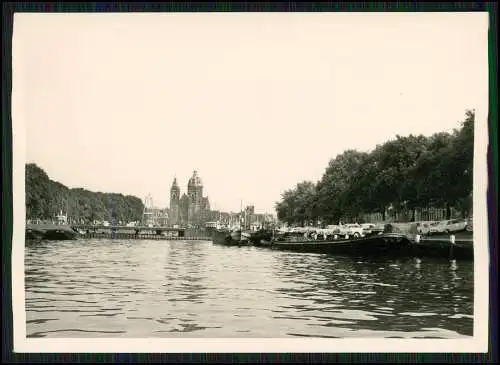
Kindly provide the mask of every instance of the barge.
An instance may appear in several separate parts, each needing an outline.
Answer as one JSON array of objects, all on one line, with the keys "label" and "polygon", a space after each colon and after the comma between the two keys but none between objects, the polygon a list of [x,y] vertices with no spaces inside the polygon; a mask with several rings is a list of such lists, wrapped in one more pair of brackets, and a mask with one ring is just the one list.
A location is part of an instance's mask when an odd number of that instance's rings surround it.
[{"label": "barge", "polygon": [[25,239],[30,240],[53,240],[57,241],[62,240],[76,240],[80,235],[78,231],[70,227],[65,225],[49,224],[45,224],[39,225],[27,224],[25,232]]},{"label": "barge", "polygon": [[408,254],[411,250],[412,242],[406,235],[397,233],[385,233],[385,234],[362,237],[344,238],[325,240],[272,240],[266,245],[274,249],[298,251],[304,252],[363,256],[388,256],[404,254]]},{"label": "barge", "polygon": [[313,253],[326,253],[331,254],[373,257],[427,257],[466,260],[473,260],[474,256],[474,246],[472,240],[463,240],[456,241],[453,235],[448,239],[425,239],[421,240],[419,236],[398,232],[388,232],[364,237],[342,238],[323,240],[297,239],[292,238],[287,240],[262,240],[259,245],[278,250],[284,250]]}]

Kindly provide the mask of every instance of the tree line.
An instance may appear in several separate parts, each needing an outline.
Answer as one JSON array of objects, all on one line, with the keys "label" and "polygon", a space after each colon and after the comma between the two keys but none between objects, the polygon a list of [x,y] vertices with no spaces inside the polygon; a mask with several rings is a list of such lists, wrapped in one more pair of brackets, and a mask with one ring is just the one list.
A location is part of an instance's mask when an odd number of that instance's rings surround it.
[{"label": "tree line", "polygon": [[319,220],[327,224],[337,223],[341,219],[348,217],[361,221],[365,213],[381,213],[384,220],[388,208],[396,211],[407,212],[408,220],[412,220],[416,208],[445,207],[449,220],[452,208],[461,212],[463,216],[470,215],[472,205],[474,138],[475,111],[466,109],[465,117],[460,126],[450,133],[444,132],[436,133],[428,137],[421,135],[400,136],[376,147],[370,153],[360,152],[353,149],[347,150],[330,160],[321,179],[317,182],[305,181],[299,183],[291,189],[284,191],[280,201],[275,204],[278,219],[289,224],[308,224]]},{"label": "tree line", "polygon": [[113,219],[124,222],[141,220],[144,206],[140,198],[133,196],[125,196],[121,194],[96,192],[89,191],[81,188],[75,188],[71,189],[60,183],[49,178],[45,171],[35,164],[26,164],[25,175],[26,219],[54,220],[61,211],[69,216],[72,221],[90,223],[94,221],[109,221]]}]

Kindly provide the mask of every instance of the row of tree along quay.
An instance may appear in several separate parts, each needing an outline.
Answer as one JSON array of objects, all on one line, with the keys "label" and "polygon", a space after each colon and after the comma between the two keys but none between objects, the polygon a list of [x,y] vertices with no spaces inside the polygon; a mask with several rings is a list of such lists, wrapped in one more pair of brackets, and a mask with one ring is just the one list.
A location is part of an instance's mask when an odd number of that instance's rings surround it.
[{"label": "row of tree along quay", "polygon": [[451,133],[441,132],[428,136],[419,135],[397,136],[367,153],[350,149],[331,159],[321,179],[317,182],[303,181],[283,193],[280,201],[276,203],[278,219],[291,225],[337,224],[339,222],[395,221],[406,222],[470,217],[472,213],[472,205],[475,111],[466,109],[465,117]]},{"label": "row of tree along quay", "polygon": [[107,220],[111,217],[118,222],[141,221],[144,208],[142,200],[138,197],[112,193],[94,192],[79,188],[71,189],[60,183],[49,178],[45,171],[35,164],[31,163],[26,165],[25,173],[26,197],[26,219],[45,221],[52,221],[62,211],[68,215],[72,221],[67,223],[90,223],[97,221]]}]

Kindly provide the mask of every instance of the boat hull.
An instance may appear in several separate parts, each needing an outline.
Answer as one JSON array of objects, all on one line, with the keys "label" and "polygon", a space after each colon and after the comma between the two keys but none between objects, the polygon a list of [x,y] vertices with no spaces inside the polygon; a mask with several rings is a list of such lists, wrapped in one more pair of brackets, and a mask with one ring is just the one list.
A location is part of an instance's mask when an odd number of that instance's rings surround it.
[{"label": "boat hull", "polygon": [[412,248],[412,254],[416,257],[445,257],[458,260],[474,260],[474,246],[472,240],[459,242],[453,244],[447,240],[430,240],[428,241],[421,241],[418,243],[413,243]]},{"label": "boat hull", "polygon": [[48,224],[44,225],[27,225],[25,231],[25,238],[32,240],[51,240],[55,241],[64,240],[75,240],[81,235],[76,231],[69,226],[61,225],[53,225]]},{"label": "boat hull", "polygon": [[235,241],[240,241],[242,237],[242,232],[238,230],[236,231],[232,231],[230,234],[231,239]]},{"label": "boat hull", "polygon": [[69,230],[64,230],[57,229],[53,230],[47,230],[44,234],[43,239],[48,240],[58,241],[61,240],[76,240],[78,235],[78,233],[73,231],[73,232]]},{"label": "boat hull", "polygon": [[212,230],[212,242],[215,244],[230,246],[241,246],[247,245],[251,242],[245,239],[241,240],[241,232],[233,235],[234,232],[219,230]]},{"label": "boat hull", "polygon": [[465,260],[473,260],[474,256],[473,242],[452,244],[449,242],[415,242],[410,236],[399,233],[386,233],[384,234],[359,238],[322,241],[302,240],[293,242],[281,241],[262,241],[262,246],[268,246],[274,249],[316,253],[325,253],[363,257],[426,257]]},{"label": "boat hull", "polygon": [[44,237],[44,231],[33,229],[26,229],[25,234],[25,239],[28,240],[42,240]]},{"label": "boat hull", "polygon": [[272,231],[266,230],[261,230],[257,231],[248,233],[248,238],[252,243],[253,245],[257,246],[266,245],[266,241],[268,244],[272,240],[273,234],[272,236]]},{"label": "boat hull", "polygon": [[393,234],[388,234],[384,235],[378,235],[374,236],[349,239],[342,239],[325,241],[303,240],[294,242],[278,241],[272,241],[270,246],[275,249],[289,250],[306,252],[327,253],[341,254],[361,256],[389,256],[395,254],[408,254],[411,250],[411,241],[405,235]]}]

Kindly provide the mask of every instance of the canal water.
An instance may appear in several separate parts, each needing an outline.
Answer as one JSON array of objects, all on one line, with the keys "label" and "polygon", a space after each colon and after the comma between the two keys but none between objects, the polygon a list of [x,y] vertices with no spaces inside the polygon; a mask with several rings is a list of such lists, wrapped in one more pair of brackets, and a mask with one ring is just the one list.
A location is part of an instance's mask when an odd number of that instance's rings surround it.
[{"label": "canal water", "polygon": [[52,242],[26,242],[25,257],[25,273],[27,337],[192,337],[305,337],[452,338],[473,336],[473,263],[425,259],[419,263],[413,259],[391,260],[371,260],[327,255],[274,251],[266,248],[217,246],[207,241],[152,241],[96,239]]}]

